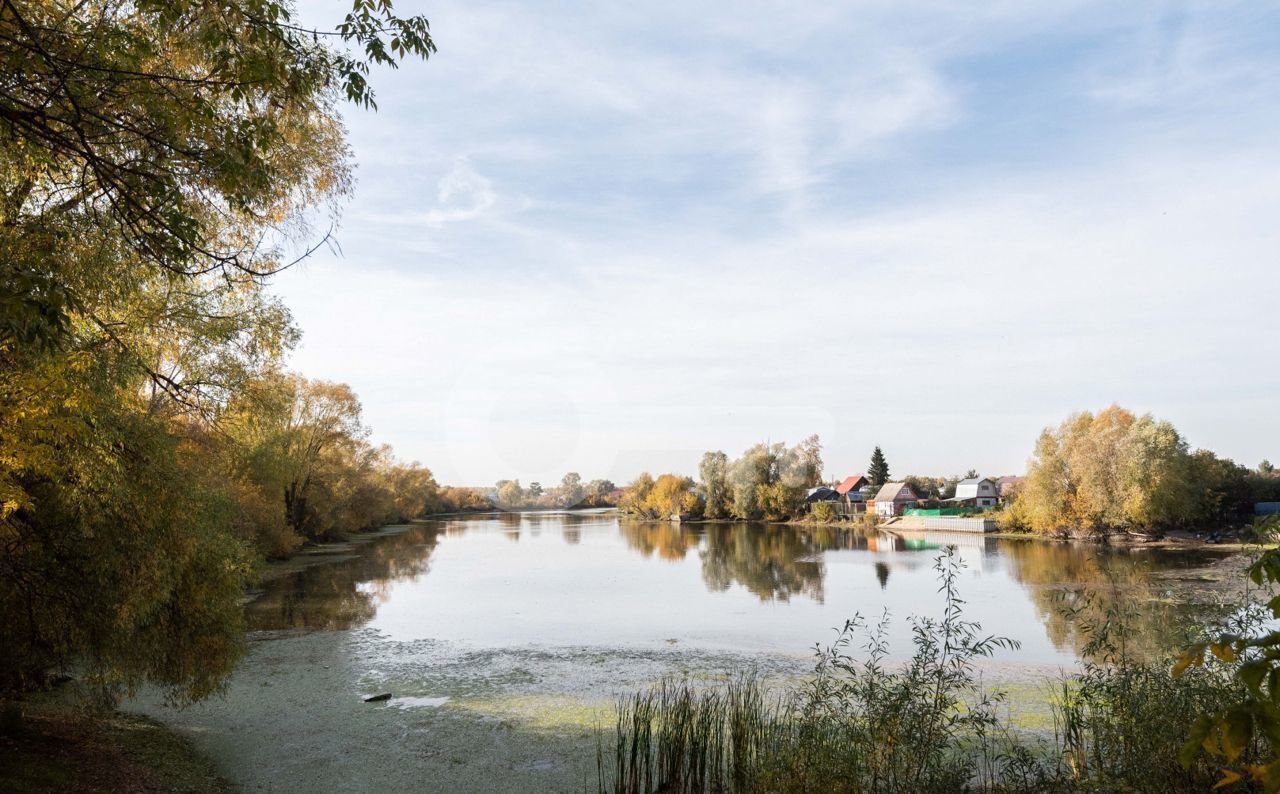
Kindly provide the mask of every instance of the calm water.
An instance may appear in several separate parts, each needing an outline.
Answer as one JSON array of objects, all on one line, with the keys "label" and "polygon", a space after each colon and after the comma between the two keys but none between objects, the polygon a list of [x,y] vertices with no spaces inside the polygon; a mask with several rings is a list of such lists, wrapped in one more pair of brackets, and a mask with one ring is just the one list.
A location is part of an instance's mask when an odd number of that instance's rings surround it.
[{"label": "calm water", "polygon": [[[1076,662],[1088,622],[1118,611],[1128,615],[1139,636],[1134,646],[1150,650],[1177,642],[1177,627],[1196,600],[1205,554],[1146,551],[1117,552],[1086,546],[1000,540],[966,535],[928,536],[909,542],[886,535],[744,524],[697,527],[621,521],[611,514],[532,514],[431,522],[374,540],[344,558],[273,581],[248,608],[251,647],[221,696],[177,711],[150,692],[129,705],[184,732],[240,790],[259,792],[595,792],[597,730],[612,723],[612,699],[672,674],[710,682],[751,666],[771,681],[792,682],[812,669],[810,649],[857,612],[876,619],[886,608],[893,616],[891,642],[898,657],[910,653],[907,618],[941,609],[933,565],[943,543],[955,543],[966,565],[959,583],[969,617],[1022,643],[1021,650],[1001,655],[983,671],[989,682],[1018,689],[1017,705],[1044,720],[1046,681]],[[365,703],[366,695],[391,692],[389,702]]]},{"label": "calm water", "polygon": [[472,649],[597,647],[616,650],[680,649],[749,654],[805,654],[855,614],[877,619],[886,609],[894,619],[891,635],[896,653],[909,653],[909,616],[938,614],[941,607],[935,563],[944,544],[954,545],[965,567],[959,582],[968,617],[1022,644],[1007,660],[1030,665],[1072,665],[1083,642],[1081,625],[1119,603],[1132,611],[1135,624],[1152,648],[1177,641],[1179,574],[1213,559],[1204,552],[1145,550],[1110,551],[1096,547],[937,533],[906,540],[891,535],[753,524],[684,526],[634,521],[598,514],[521,514],[432,522],[380,541],[354,562],[313,568],[276,582],[248,609],[253,628],[369,629],[392,641],[432,640]]}]

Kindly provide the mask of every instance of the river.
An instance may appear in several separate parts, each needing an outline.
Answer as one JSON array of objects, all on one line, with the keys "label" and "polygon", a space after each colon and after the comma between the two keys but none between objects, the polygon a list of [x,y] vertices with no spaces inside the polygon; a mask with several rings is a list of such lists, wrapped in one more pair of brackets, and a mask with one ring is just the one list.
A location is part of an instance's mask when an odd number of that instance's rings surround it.
[{"label": "river", "polygon": [[[954,545],[964,568],[958,582],[967,617],[1021,645],[988,662],[983,675],[995,685],[1026,694],[1079,664],[1092,623],[1118,615],[1132,625],[1132,650],[1151,654],[1181,642],[1183,626],[1215,609],[1231,566],[1223,554],[1207,550],[1127,549],[943,533],[906,537],[833,529],[751,524],[680,525],[631,521],[609,512],[514,514],[430,521],[390,530],[381,538],[272,581],[245,607],[251,629],[249,653],[220,697],[177,711],[147,692],[126,707],[156,717],[191,737],[231,781],[247,792],[459,791],[594,791],[597,728],[610,725],[614,698],[671,674],[712,682],[746,668],[785,685],[810,670],[814,644],[829,642],[847,618],[890,616],[889,641],[897,659],[911,655],[909,617],[939,615],[942,605],[935,565],[943,545]],[[366,704],[364,697],[386,692],[391,700]],[[1027,720],[1044,719],[1031,706]]]}]

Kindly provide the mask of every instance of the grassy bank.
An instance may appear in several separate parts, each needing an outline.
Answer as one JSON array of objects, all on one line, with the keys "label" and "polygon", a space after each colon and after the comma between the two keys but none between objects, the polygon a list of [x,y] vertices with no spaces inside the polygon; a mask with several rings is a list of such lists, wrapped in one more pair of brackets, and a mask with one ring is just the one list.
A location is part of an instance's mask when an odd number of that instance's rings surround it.
[{"label": "grassy bank", "polygon": [[[771,689],[750,671],[740,671],[728,685],[708,687],[670,680],[620,700],[614,736],[598,753],[599,791],[617,794],[767,792],[1154,792],[1207,792],[1223,779],[1223,770],[1211,757],[1183,751],[1201,715],[1221,712],[1246,696],[1230,665],[1211,660],[1175,678],[1172,658],[1138,659],[1128,653],[1129,617],[1121,604],[1091,628],[1083,671],[1042,682],[1052,691],[1050,727],[1033,731],[1013,716],[1008,694],[984,686],[976,661],[1017,643],[984,633],[980,625],[965,620],[956,586],[959,563],[947,552],[936,563],[946,610],[940,620],[913,619],[914,656],[904,665],[889,664],[886,622],[850,621],[831,646],[819,649],[814,676],[798,688]],[[1258,737],[1238,742],[1236,761],[1242,766],[1263,761],[1266,749]],[[1242,609],[1232,621],[1236,630],[1256,626],[1256,616]]]},{"label": "grassy bank", "polygon": [[89,715],[70,704],[49,700],[23,704],[23,715],[19,724],[7,724],[0,736],[0,791],[13,794],[110,793],[179,792],[186,794],[229,794],[234,789],[217,773],[212,764],[195,750],[190,742],[159,723],[141,716],[117,712]]}]

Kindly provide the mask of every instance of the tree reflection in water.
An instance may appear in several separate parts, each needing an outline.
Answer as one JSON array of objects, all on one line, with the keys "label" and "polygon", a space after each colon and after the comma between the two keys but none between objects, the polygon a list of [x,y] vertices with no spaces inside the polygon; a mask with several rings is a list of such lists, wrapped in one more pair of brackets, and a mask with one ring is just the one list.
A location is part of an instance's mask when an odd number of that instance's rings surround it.
[{"label": "tree reflection in water", "polygon": [[891,572],[927,567],[942,543],[957,541],[971,566],[993,566],[1026,588],[1051,643],[1060,650],[1086,656],[1100,629],[1107,627],[1117,647],[1140,659],[1180,646],[1193,624],[1211,614],[1213,603],[1188,604],[1185,586],[1174,593],[1167,577],[1171,570],[1206,562],[1203,556],[1154,550],[1110,550],[1097,546],[983,538],[924,537],[917,540],[841,527],[802,528],[754,523],[696,525],[622,520],[570,513],[507,513],[481,519],[461,519],[413,526],[401,534],[378,539],[333,564],[320,564],[269,583],[262,595],[245,608],[252,629],[345,629],[371,621],[394,582],[424,576],[440,536],[459,536],[469,531],[499,532],[514,541],[543,533],[576,547],[590,528],[618,533],[629,549],[645,557],[678,563],[695,553],[707,590],[725,592],[737,583],[764,603],[802,597],[824,602],[825,551],[860,550],[875,553],[869,564],[881,589],[887,589]]},{"label": "tree reflection in water", "polygon": [[[688,526],[667,522],[624,521],[620,526],[622,534],[630,547],[644,555],[670,560],[681,560],[692,550],[699,549],[704,581],[710,591],[725,591],[735,584],[740,584],[763,601],[788,601],[792,596],[803,595],[823,603],[825,570],[821,555],[830,550],[909,551],[908,545],[899,537],[836,527],[800,528],[754,523],[717,524]],[[878,562],[876,572],[882,587],[887,584],[888,566]],[[937,547],[922,546],[921,551]]]},{"label": "tree reflection in water", "polygon": [[662,559],[673,561],[683,559],[688,551],[698,547],[701,535],[698,531],[673,522],[655,522],[625,521],[620,524],[620,530],[629,547],[647,557],[653,556],[655,552]]},{"label": "tree reflection in water", "polygon": [[246,614],[250,629],[257,630],[309,629],[316,630],[343,630],[372,620],[392,581],[419,578],[429,570],[429,560],[441,532],[456,533],[465,530],[454,522],[442,528],[435,526],[414,526],[400,534],[378,539],[355,551],[356,557],[332,564],[318,564],[268,583],[262,595],[247,605]]},{"label": "tree reflection in water", "polygon": [[[1036,541],[1002,541],[1000,549],[1015,580],[1026,586],[1051,642],[1060,650],[1069,650],[1084,658],[1102,661],[1108,655],[1123,653],[1135,659],[1152,659],[1186,643],[1196,628],[1219,604],[1186,604],[1184,594],[1175,595],[1156,573],[1185,565],[1203,563],[1206,559],[1186,552],[1161,552],[1157,550],[1116,550],[1090,545]],[[1105,631],[1108,641],[1095,648],[1095,640],[1102,639]]]},{"label": "tree reflection in water", "polygon": [[821,539],[796,531],[749,524],[724,526],[718,525],[707,528],[705,548],[700,551],[703,578],[709,589],[722,592],[737,582],[764,601],[788,601],[792,595],[803,594],[822,604],[824,598],[823,583],[825,571],[820,555],[823,547],[834,548],[837,541],[835,533],[824,532]]}]

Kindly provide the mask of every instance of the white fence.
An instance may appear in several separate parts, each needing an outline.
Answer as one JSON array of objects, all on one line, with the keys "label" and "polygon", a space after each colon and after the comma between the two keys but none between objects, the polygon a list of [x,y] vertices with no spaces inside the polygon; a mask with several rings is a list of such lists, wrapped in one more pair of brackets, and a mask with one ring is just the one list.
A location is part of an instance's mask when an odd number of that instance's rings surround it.
[{"label": "white fence", "polygon": [[996,523],[993,519],[948,517],[923,517],[925,529],[981,533],[992,532],[996,530]]}]

